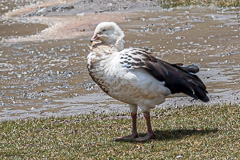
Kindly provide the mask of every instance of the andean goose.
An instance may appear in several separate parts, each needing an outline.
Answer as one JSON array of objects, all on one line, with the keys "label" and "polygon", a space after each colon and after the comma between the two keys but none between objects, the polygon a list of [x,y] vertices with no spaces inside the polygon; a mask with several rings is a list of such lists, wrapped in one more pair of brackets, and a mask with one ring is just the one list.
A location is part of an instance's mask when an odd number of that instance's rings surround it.
[{"label": "andean goose", "polygon": [[[131,111],[132,123],[132,134],[128,136],[120,137],[115,140],[119,141],[132,139],[136,141],[143,141],[154,138],[155,136],[151,126],[150,117],[150,109],[154,108],[157,105],[163,103],[168,95],[181,92],[196,99],[199,99],[204,102],[210,101],[207,95],[206,87],[204,84],[194,73],[198,72],[198,67],[194,65],[184,67],[180,64],[171,64],[152,56],[149,52],[144,49],[136,48],[130,48],[124,49],[124,40],[123,42],[124,33],[116,23],[112,22],[103,22],[98,24],[94,32],[92,39],[90,40],[92,44],[90,48],[91,51],[88,56],[87,66],[91,77],[99,86],[103,91],[112,97],[129,105]],[[147,125],[147,135],[144,137],[139,137],[136,124],[138,106],[142,109]]]}]

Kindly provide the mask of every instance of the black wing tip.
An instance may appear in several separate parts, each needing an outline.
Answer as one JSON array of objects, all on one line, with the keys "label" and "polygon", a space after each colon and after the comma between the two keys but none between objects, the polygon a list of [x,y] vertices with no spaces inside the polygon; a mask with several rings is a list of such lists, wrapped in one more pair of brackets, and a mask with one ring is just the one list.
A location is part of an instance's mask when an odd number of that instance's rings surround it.
[{"label": "black wing tip", "polygon": [[[206,89],[206,88],[198,87],[200,86],[195,86],[194,89],[194,93],[195,91],[194,95],[195,97],[203,102],[209,102],[210,100],[207,94],[208,93]],[[203,86],[205,87],[205,85]]]},{"label": "black wing tip", "polygon": [[185,92],[185,94],[195,99],[196,100],[201,100],[202,102],[206,102],[205,103],[210,101],[209,97],[205,94],[204,96],[202,95],[190,94]]},{"label": "black wing tip", "polygon": [[199,70],[200,70],[198,66],[194,64],[188,65],[187,66],[182,64],[183,63],[178,63],[174,64],[171,65],[174,65],[189,73],[191,74],[195,74],[199,72]]},{"label": "black wing tip", "polygon": [[201,101],[205,102],[209,102],[210,100],[208,96],[206,95],[204,98],[200,99]]}]

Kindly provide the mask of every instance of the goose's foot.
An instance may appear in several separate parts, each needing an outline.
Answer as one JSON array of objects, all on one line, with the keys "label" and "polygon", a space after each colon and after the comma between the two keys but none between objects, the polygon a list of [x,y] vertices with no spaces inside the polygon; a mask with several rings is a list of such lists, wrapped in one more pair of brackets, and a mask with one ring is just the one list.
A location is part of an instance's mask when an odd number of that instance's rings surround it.
[{"label": "goose's foot", "polygon": [[154,133],[148,133],[147,135],[143,137],[140,137],[133,139],[137,142],[143,142],[151,139],[155,139],[155,137],[156,137]]},{"label": "goose's foot", "polygon": [[118,137],[114,140],[117,141],[127,141],[134,140],[139,137],[138,134],[131,134],[131,135],[120,137]]}]

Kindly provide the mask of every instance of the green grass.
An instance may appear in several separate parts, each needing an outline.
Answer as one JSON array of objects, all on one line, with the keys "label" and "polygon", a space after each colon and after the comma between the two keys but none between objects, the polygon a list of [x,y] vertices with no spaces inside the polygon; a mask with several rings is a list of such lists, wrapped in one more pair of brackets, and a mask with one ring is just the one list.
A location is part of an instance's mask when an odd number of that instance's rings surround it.
[{"label": "green grass", "polygon": [[[0,123],[0,159],[137,159],[177,159],[240,159],[240,105],[216,105],[214,106],[194,106],[175,109],[156,109],[152,111],[152,121],[154,130],[158,139],[148,141],[143,143],[131,142],[113,142],[114,137],[130,134],[131,130],[131,120],[127,113],[119,114],[101,114],[83,115],[71,117],[61,118],[31,119],[25,120],[9,121]],[[138,123],[140,133],[144,134],[146,129],[144,118],[140,116]]]}]

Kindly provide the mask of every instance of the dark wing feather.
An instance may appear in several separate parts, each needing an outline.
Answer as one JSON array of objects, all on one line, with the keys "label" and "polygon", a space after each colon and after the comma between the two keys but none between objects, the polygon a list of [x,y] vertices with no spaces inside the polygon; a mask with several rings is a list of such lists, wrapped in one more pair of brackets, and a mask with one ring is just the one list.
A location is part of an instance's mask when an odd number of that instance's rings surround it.
[{"label": "dark wing feather", "polygon": [[[134,62],[129,62],[130,68],[143,68],[149,72],[155,78],[160,81],[165,81],[165,86],[169,88],[170,89],[172,94],[181,92],[186,94],[194,98],[195,99],[199,99],[205,102],[209,101],[207,94],[206,86],[204,84],[198,76],[193,73],[198,73],[199,69],[197,66],[193,65],[188,66],[184,66],[181,64],[171,64],[156,58],[149,53],[145,50],[141,49],[133,49],[127,52],[128,55],[132,55],[131,58]],[[133,64],[135,65],[130,65]]]},{"label": "dark wing feather", "polygon": [[181,63],[176,63],[171,65],[177,65],[175,66],[179,67],[184,70],[188,72],[189,73],[190,73],[194,74],[199,72],[199,67],[195,65],[192,64],[192,65],[185,66]]}]

